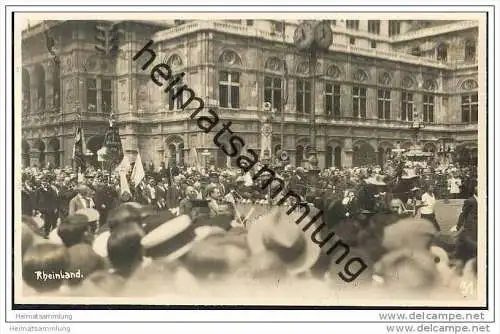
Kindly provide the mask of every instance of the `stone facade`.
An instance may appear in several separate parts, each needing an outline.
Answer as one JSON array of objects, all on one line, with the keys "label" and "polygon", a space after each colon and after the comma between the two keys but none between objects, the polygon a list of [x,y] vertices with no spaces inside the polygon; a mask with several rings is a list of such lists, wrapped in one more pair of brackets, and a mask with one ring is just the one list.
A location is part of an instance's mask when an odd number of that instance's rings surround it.
[{"label": "stone facade", "polygon": [[[151,81],[150,69],[159,62],[168,63],[176,74],[184,72],[183,82],[205,101],[205,107],[215,109],[222,120],[232,121],[231,129],[245,140],[247,148],[259,149],[265,101],[280,109],[281,83],[286,82],[287,101],[284,107],[283,139],[279,109],[272,121],[272,145],[275,152],[280,151],[282,139],[292,163],[300,164],[306,157],[313,128],[320,167],[332,165],[347,166],[384,161],[389,150],[399,144],[403,147],[411,145],[417,136],[424,148],[441,156],[442,148],[466,146],[477,154],[477,116],[470,116],[469,108],[477,110],[478,71],[477,50],[478,22],[461,21],[416,29],[414,23],[401,22],[399,35],[388,36],[389,21],[380,21],[379,35],[368,32],[368,21],[360,21],[358,30],[347,28],[344,21],[331,22],[335,40],[329,51],[319,53],[314,78],[311,72],[310,53],[297,51],[293,44],[294,22],[287,22],[283,39],[279,21],[263,21],[241,20],[243,22],[191,21],[169,27],[165,23],[126,21],[117,24],[122,31],[121,52],[117,57],[102,57],[95,51],[97,21],[75,21],[51,22],[23,31],[23,165],[51,162],[56,165],[70,165],[74,135],[78,125],[83,126],[88,150],[94,154],[100,147],[111,110],[119,125],[125,152],[132,162],[139,151],[144,162],[158,164],[171,158],[189,164],[194,163],[193,148],[197,150],[199,162],[205,158],[200,153],[207,150],[218,165],[226,165],[226,158],[213,143],[213,133],[203,134],[189,116],[193,109],[188,106],[183,112],[176,102],[170,103],[169,94]],[[147,70],[140,69],[148,58],[131,59],[150,39],[154,40],[155,61]],[[44,31],[55,39],[60,65],[58,70],[46,49]],[[426,125],[415,134],[409,114],[414,106]],[[314,118],[309,107],[310,99],[314,100]],[[479,115],[484,116],[485,107],[481,105]],[[420,56],[412,55],[418,48]]]}]

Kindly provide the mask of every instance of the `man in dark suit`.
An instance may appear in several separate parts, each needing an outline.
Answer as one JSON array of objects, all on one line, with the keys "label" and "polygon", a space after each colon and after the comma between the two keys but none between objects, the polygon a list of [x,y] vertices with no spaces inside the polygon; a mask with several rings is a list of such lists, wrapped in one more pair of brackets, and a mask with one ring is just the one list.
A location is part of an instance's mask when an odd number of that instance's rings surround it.
[{"label": "man in dark suit", "polygon": [[57,226],[58,210],[59,204],[58,195],[55,189],[49,185],[50,180],[45,176],[41,181],[41,187],[37,190],[36,195],[36,208],[41,214],[44,220],[44,236],[47,238],[51,231]]},{"label": "man in dark suit", "polygon": [[179,170],[176,164],[175,160],[170,160],[168,165],[167,172],[167,177],[169,182],[169,186],[173,186],[172,185],[174,181],[174,177],[178,175],[179,174]]},{"label": "man in dark suit", "polygon": [[107,184],[103,182],[96,182],[94,185],[95,193],[93,198],[95,205],[96,210],[99,212],[100,218],[99,225],[103,225],[107,220],[108,214],[111,209],[113,209],[115,200],[117,196],[116,191]]},{"label": "man in dark suit", "polygon": [[460,214],[457,225],[458,237],[456,248],[456,257],[464,261],[464,262],[477,256],[477,222],[478,218],[477,203],[477,184],[474,188],[474,194],[464,202],[461,214]]}]

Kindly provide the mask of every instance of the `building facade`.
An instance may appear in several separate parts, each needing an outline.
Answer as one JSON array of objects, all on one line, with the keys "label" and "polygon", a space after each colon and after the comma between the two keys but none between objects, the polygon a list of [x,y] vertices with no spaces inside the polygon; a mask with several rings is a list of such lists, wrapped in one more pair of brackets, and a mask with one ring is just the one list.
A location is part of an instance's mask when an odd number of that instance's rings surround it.
[{"label": "building facade", "polygon": [[[205,159],[220,166],[226,165],[226,157],[213,142],[214,133],[204,134],[189,116],[197,105],[180,108],[187,97],[173,99],[177,86],[166,92],[151,81],[150,69],[141,69],[148,56],[132,59],[152,38],[156,58],[153,65],[162,62],[170,66],[174,74],[184,73],[181,84],[186,85],[224,120],[232,121],[231,129],[245,140],[246,148],[260,149],[263,119],[266,107],[274,109],[272,120],[272,155],[286,149],[292,164],[301,165],[307,158],[313,131],[320,167],[361,165],[384,162],[391,150],[397,147],[407,148],[417,141],[425,151],[433,151],[437,159],[465,159],[472,163],[477,157],[478,117],[485,117],[485,107],[478,105],[478,21],[416,21],[342,20],[330,21],[334,36],[330,50],[318,53],[316,67],[309,66],[310,52],[297,50],[293,43],[293,35],[298,22],[263,20],[227,20],[223,21],[191,21],[161,22],[128,21],[116,22],[92,21],[68,21],[48,22],[26,29],[23,33],[22,56],[23,64],[22,157],[23,165],[71,165],[73,143],[77,126],[83,127],[90,161],[95,160],[112,112],[119,127],[125,152],[133,162],[138,151],[144,161],[158,166],[163,161],[175,160],[179,163],[191,164]],[[97,26],[110,23],[120,31],[119,53],[111,57],[96,51]],[[55,40],[52,54],[47,50],[48,40]],[[419,117],[418,130],[412,128]],[[60,62],[52,60],[55,52]]]}]

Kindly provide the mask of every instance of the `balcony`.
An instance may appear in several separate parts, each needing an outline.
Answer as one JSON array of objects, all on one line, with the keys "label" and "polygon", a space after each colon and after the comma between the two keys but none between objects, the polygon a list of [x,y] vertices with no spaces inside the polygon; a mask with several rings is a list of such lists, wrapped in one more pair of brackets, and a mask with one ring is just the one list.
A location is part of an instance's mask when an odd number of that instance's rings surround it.
[{"label": "balcony", "polygon": [[[189,34],[202,31],[216,31],[248,38],[255,38],[276,43],[283,43],[283,38],[282,34],[278,32],[264,31],[251,27],[219,21],[196,21],[158,32],[151,38],[157,43],[177,38]],[[400,52],[387,51],[383,51],[375,49],[357,47],[346,44],[334,44],[330,46],[329,50],[333,52],[340,52],[349,54],[353,54],[416,65],[426,66],[441,69],[454,69],[458,65],[444,63],[436,60],[415,56]],[[457,23],[425,29],[398,36],[393,37],[387,42],[401,42],[406,40],[444,33],[452,31],[468,29],[479,25],[478,21],[463,21]],[[293,38],[292,34],[286,34],[284,39],[286,44],[293,45]]]},{"label": "balcony", "polygon": [[[26,114],[22,116],[22,128],[34,128],[48,126],[55,126],[60,125],[66,123],[78,122],[80,119],[79,112],[64,113],[56,112],[54,113],[47,112],[43,113],[36,113]],[[110,114],[100,113],[92,113],[86,112],[81,115],[81,119],[84,122],[107,122]]]},{"label": "balcony", "polygon": [[436,26],[428,28],[412,31],[407,33],[391,37],[389,41],[393,43],[405,42],[407,41],[424,38],[440,35],[452,32],[470,29],[479,27],[479,21],[475,20],[470,20],[466,21],[461,21],[453,23],[440,26]]}]

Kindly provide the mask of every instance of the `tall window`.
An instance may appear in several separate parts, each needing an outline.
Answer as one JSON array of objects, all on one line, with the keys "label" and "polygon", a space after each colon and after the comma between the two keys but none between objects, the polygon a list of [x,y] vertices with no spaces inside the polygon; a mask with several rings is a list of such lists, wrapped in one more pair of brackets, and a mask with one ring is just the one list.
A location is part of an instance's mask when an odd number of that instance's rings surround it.
[{"label": "tall window", "polygon": [[389,23],[389,36],[392,36],[399,35],[401,30],[400,31],[401,25],[400,21],[394,20],[390,20]]},{"label": "tall window", "polygon": [[309,114],[311,110],[311,83],[306,80],[298,79],[297,82],[296,105],[296,111],[299,113],[305,113]]},{"label": "tall window", "polygon": [[239,108],[239,79],[240,74],[237,72],[233,72],[221,71],[219,74],[219,103],[221,107],[228,108]]},{"label": "tall window", "polygon": [[462,95],[462,122],[465,123],[477,123],[478,121],[478,94],[476,93],[472,93],[474,94]]},{"label": "tall window", "polygon": [[37,95],[36,107],[38,112],[41,112],[45,110],[46,104],[46,89],[45,91],[46,85],[46,80],[45,71],[43,67],[41,65],[37,64],[34,71],[35,73],[36,97]]},{"label": "tall window", "polygon": [[253,26],[254,24],[254,20],[246,20],[246,25],[249,26]]},{"label": "tall window", "polygon": [[434,96],[432,95],[424,95],[423,98],[423,120],[424,122],[433,123],[434,121]]},{"label": "tall window", "polygon": [[101,88],[102,92],[101,101],[101,112],[106,113],[111,113],[112,103],[112,81],[108,79],[103,79],[101,82]]},{"label": "tall window", "polygon": [[353,87],[353,95],[352,93],[353,101],[353,117],[358,118],[362,118],[366,119],[366,88],[364,87]]},{"label": "tall window", "polygon": [[330,117],[337,119],[341,117],[340,102],[340,84],[326,83],[325,90],[325,113]]},{"label": "tall window", "polygon": [[55,62],[54,67],[52,83],[53,85],[53,106],[56,110],[60,108],[60,67],[59,62]]},{"label": "tall window", "polygon": [[389,120],[390,118],[390,109],[391,99],[390,97],[391,93],[389,89],[378,89],[378,96],[377,94],[378,105],[377,110],[378,108],[378,118],[380,119],[384,119]]},{"label": "tall window", "polygon": [[413,121],[413,110],[414,106],[413,97],[413,93],[405,91],[403,91],[402,94],[402,101],[401,116],[401,120],[404,121]]},{"label": "tall window", "polygon": [[22,69],[22,93],[23,109],[23,113],[29,113],[31,109],[31,82],[29,73],[26,69]]},{"label": "tall window", "polygon": [[348,29],[359,30],[359,20],[346,20],[346,26]]},{"label": "tall window", "polygon": [[169,110],[171,111],[175,109],[182,109],[183,102],[183,94],[179,94],[181,90],[180,88],[183,86],[183,82],[179,81],[176,86],[171,88],[168,93],[168,100]]},{"label": "tall window", "polygon": [[86,84],[87,82],[87,111],[92,112],[96,112],[97,110],[97,80],[95,79],[87,79]]},{"label": "tall window", "polygon": [[368,23],[368,31],[369,33],[378,34],[376,35],[380,34],[380,20],[369,20]]},{"label": "tall window", "polygon": [[281,112],[281,85],[282,83],[280,78],[270,77],[265,77],[264,82],[264,102],[270,102],[273,108],[274,108],[279,112]]},{"label": "tall window", "polygon": [[444,44],[440,44],[437,49],[437,60],[442,61],[446,61],[447,59],[447,45],[443,43]]},{"label": "tall window", "polygon": [[475,59],[476,55],[476,46],[474,41],[469,40],[469,41],[466,42],[465,47],[465,52],[464,57],[465,61],[472,61]]}]

